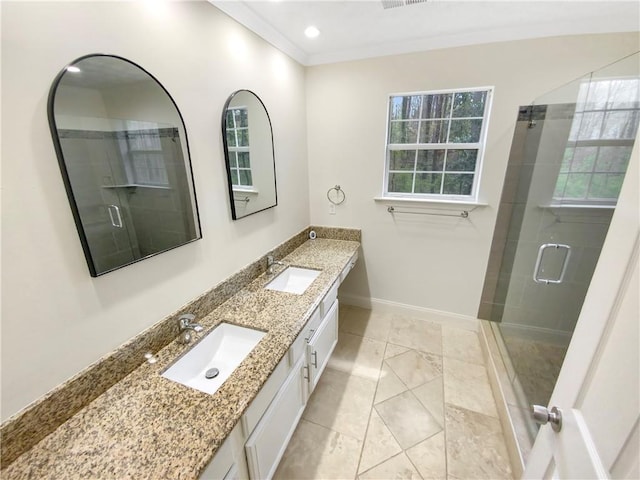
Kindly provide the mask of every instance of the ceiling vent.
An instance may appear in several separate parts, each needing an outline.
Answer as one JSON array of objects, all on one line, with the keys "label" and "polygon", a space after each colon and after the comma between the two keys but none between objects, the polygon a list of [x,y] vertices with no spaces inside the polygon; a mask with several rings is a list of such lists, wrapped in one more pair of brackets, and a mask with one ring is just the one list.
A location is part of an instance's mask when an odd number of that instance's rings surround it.
[{"label": "ceiling vent", "polygon": [[425,3],[429,0],[381,0],[382,5],[384,9],[388,9],[412,5],[414,4]]}]

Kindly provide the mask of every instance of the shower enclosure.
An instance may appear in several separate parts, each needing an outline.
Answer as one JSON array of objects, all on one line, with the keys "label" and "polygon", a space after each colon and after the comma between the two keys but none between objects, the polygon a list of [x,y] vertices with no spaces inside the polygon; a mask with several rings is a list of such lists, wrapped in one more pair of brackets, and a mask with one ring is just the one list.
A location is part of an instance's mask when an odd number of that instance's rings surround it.
[{"label": "shower enclosure", "polygon": [[520,435],[532,443],[538,428],[530,419],[529,411],[532,404],[547,406],[584,301],[613,213],[637,133],[640,116],[640,54],[637,53],[541,96],[528,106],[521,107],[515,131],[478,318],[492,321],[491,328],[506,368],[512,394],[508,412],[522,421]]}]

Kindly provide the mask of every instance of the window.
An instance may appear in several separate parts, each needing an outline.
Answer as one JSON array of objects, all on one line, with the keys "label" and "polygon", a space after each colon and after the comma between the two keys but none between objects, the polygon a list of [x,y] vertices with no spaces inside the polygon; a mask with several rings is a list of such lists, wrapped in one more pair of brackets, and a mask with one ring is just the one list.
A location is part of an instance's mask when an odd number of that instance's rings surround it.
[{"label": "window", "polygon": [[640,82],[636,79],[615,79],[585,82],[580,87],[576,111],[573,120],[568,144],[565,151],[553,196],[553,204],[567,203],[589,205],[615,205],[619,194],[630,157],[640,119]]},{"label": "window", "polygon": [[476,200],[477,186],[486,134],[487,122],[492,89],[488,88],[473,89],[391,95],[389,101],[388,126],[384,196],[424,199]]},{"label": "window", "polygon": [[235,190],[251,190],[253,185],[250,163],[249,132],[248,119],[248,111],[246,107],[236,107],[227,109],[226,128],[226,134],[232,185]]}]

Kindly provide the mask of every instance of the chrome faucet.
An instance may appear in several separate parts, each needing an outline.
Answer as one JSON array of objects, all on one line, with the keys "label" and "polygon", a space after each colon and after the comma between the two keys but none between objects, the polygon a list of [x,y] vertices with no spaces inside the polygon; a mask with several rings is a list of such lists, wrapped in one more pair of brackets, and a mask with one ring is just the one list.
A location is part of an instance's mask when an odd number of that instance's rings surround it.
[{"label": "chrome faucet", "polygon": [[273,255],[267,255],[267,273],[268,275],[272,275],[274,273],[273,266],[276,265],[286,266],[286,264],[280,261],[275,260]]},{"label": "chrome faucet", "polygon": [[178,319],[180,335],[179,342],[183,344],[188,344],[192,341],[193,337],[193,332],[201,332],[204,328],[199,324],[191,322],[195,319],[195,315],[191,314],[183,314]]}]

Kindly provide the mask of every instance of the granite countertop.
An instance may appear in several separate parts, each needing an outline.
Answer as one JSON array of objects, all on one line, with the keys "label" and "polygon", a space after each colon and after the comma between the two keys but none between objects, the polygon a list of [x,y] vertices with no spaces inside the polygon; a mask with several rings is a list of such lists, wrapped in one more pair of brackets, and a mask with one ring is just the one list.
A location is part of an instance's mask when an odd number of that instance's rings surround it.
[{"label": "granite countertop", "polygon": [[105,392],[4,470],[3,478],[74,478],[83,479],[112,478],[123,479],[157,478],[190,479],[197,478],[234,427],[290,346],[326,293],[359,247],[359,242],[318,238],[306,242],[283,259],[287,264],[321,270],[321,274],[302,295],[266,290],[263,286],[274,277],[261,275],[220,306],[203,318],[196,319],[205,329],[200,338],[220,323],[227,322],[265,331],[266,335],[215,394],[206,394],[161,377],[161,373],[190,347],[174,341],[157,353],[157,363],[151,365],[140,358],[141,366]]}]

